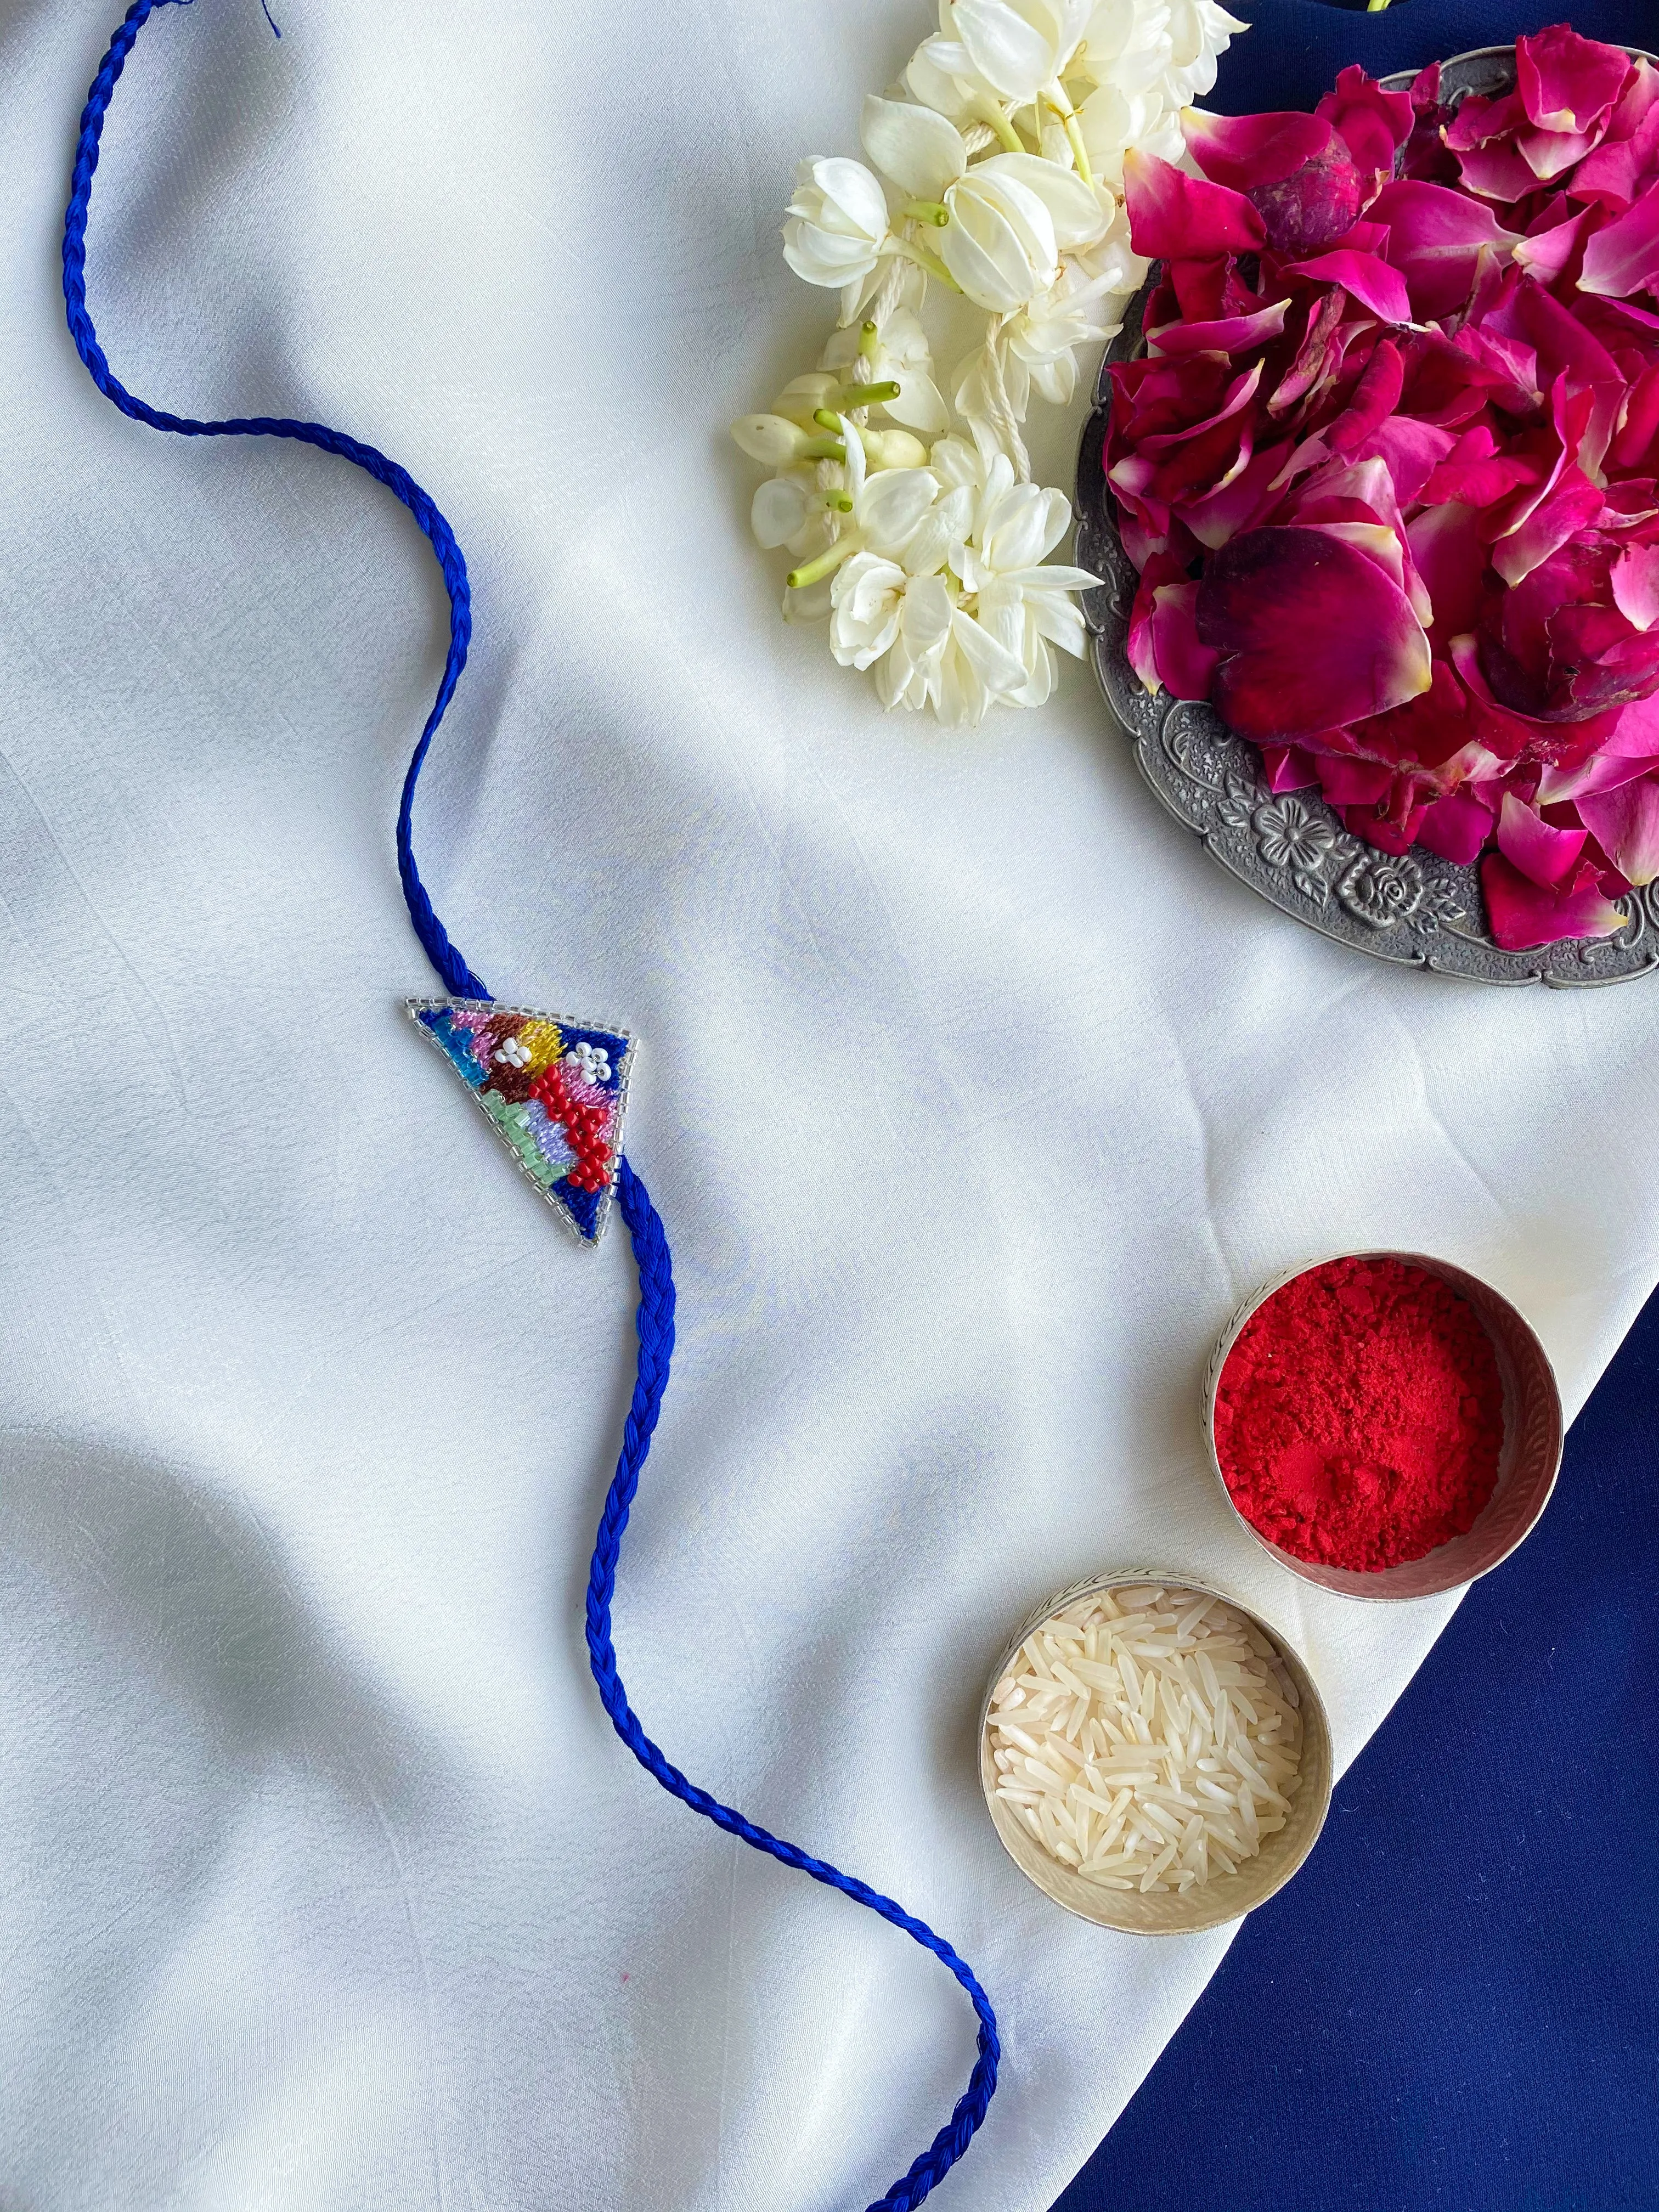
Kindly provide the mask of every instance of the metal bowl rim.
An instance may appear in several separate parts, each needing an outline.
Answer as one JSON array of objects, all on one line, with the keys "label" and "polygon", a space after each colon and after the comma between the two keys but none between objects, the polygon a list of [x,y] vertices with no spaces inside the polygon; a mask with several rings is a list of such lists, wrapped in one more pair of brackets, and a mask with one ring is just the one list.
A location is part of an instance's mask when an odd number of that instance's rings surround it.
[{"label": "metal bowl rim", "polygon": [[[1334,1747],[1328,1711],[1310,1665],[1292,1638],[1233,1592],[1190,1575],[1133,1568],[1090,1576],[1073,1583],[1031,1611],[1006,1645],[987,1685],[977,1723],[976,1762],[987,1810],[1000,1844],[1019,1874],[1054,1905],[1091,1925],[1126,1935],[1154,1937],[1188,1936],[1240,1920],[1276,1895],[1307,1861],[1326,1824],[1334,1790]],[[1087,1914],[1052,1893],[1016,1858],[998,1820],[988,1764],[988,1725],[992,1697],[1021,1647],[1034,1630],[1080,1597],[1105,1589],[1146,1585],[1189,1590],[1232,1606],[1273,1644],[1276,1652],[1292,1669],[1303,1709],[1310,1709],[1324,1740],[1326,1775],[1312,1827],[1303,1845],[1279,1872],[1268,1890],[1243,1910],[1198,1919],[1185,1926],[1134,1928]]]}]

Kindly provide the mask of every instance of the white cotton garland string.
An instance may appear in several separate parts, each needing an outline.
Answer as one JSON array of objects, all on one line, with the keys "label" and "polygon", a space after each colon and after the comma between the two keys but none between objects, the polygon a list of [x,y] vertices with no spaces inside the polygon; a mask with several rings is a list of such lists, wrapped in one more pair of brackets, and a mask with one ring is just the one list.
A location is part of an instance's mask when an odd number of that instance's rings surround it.
[{"label": "white cotton garland string", "polygon": [[[793,380],[767,410],[732,426],[738,447],[774,472],[755,494],[750,524],[762,547],[791,554],[782,611],[790,622],[825,622],[836,661],[872,672],[884,704],[932,710],[947,726],[977,725],[991,705],[1040,706],[1056,682],[1055,648],[1080,658],[1086,634],[1075,594],[1100,580],[1048,559],[1072,525],[1066,495],[1034,484],[1023,429],[1033,398],[1063,406],[1077,389],[1079,349],[1108,342],[1147,265],[1132,252],[1121,194],[1124,153],[1133,148],[1182,158],[1182,110],[1214,84],[1217,58],[1243,25],[1212,0],[939,0],[939,32],[920,45],[892,94],[866,99],[860,132],[867,161],[817,155],[800,163],[783,229],[785,260],[805,282],[841,293],[840,320],[815,369]],[[922,315],[931,288],[954,295],[987,317],[986,334],[941,391]]]}]

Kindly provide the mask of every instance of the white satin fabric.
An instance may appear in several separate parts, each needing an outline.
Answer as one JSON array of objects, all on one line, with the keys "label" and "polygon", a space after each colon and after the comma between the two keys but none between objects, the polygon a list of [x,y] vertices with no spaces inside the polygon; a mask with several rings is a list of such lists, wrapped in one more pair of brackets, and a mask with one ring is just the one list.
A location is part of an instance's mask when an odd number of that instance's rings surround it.
[{"label": "white satin fabric", "polygon": [[[942,2209],[1042,2212],[1130,2096],[1227,1942],[1115,1939],[1052,1909],[1006,1862],[980,1805],[971,1735],[988,1668],[1027,1607],[1090,1571],[1150,1562],[1229,1584],[1305,1650],[1350,1758],[1384,1714],[1450,1609],[1322,1600],[1256,1552],[1205,1473],[1194,1406],[1208,1345],[1238,1297],[1299,1258],[1367,1243],[1433,1249],[1491,1278],[1537,1318],[1577,1404],[1659,1273],[1659,982],[1574,994],[1489,991],[1368,963],[1255,903],[1159,812],[1082,670],[1048,710],[953,735],[901,715],[776,615],[777,565],[747,538],[751,472],[724,429],[815,356],[834,307],[787,275],[775,231],[796,156],[853,147],[858,104],[928,27],[911,0],[555,8],[543,0],[203,0],[154,19],[115,102],[92,220],[92,303],[116,369],[151,400],[191,411],[308,413],[383,445],[433,490],[469,554],[480,616],[476,653],[422,793],[419,844],[439,910],[496,992],[638,1033],[629,1146],[670,1227],[682,1300],[675,1375],[623,1563],[617,1632],[624,1674],[647,1723],[695,1778],[898,1897],[957,1942],[993,1993],[1006,2039],[1003,2087]],[[945,2119],[972,2063],[971,2013],[945,1972],[889,1927],[717,1833],[660,1793],[615,1741],[587,1676],[580,1617],[588,1550],[630,1386],[633,1270],[619,1224],[596,1256],[562,1237],[398,1006],[435,988],[402,914],[391,847],[398,781],[439,668],[442,594],[408,517],[352,469],[307,450],[169,441],[124,422],[91,388],[62,327],[58,229],[78,107],[112,23],[107,0],[5,0],[0,14],[3,650],[0,652],[0,2197],[34,2212],[839,2212],[877,2197]]]}]

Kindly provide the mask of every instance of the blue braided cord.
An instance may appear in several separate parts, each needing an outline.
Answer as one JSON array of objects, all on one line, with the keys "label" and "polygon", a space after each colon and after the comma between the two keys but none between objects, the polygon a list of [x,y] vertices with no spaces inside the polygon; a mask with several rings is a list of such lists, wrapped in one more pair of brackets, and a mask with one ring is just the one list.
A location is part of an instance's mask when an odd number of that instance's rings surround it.
[{"label": "blue braided cord", "polygon": [[[993,2008],[979,1981],[952,1947],[889,1897],[765,1830],[690,1782],[645,1734],[620,1680],[611,1630],[611,1609],[621,1544],[666,1385],[674,1338],[674,1293],[670,1253],[661,1222],[642,1183],[624,1158],[619,1162],[618,1206],[632,1238],[640,1284],[636,1380],[618,1463],[599,1526],[586,1600],[586,1635],[593,1674],[607,1713],[623,1741],[659,1784],[695,1811],[754,1848],[850,1897],[899,1928],[945,1965],[970,1998],[979,2021],[977,2058],[967,2088],[933,2142],[868,2212],[914,2212],[964,2152],[984,2118],[995,2087],[1000,2048]],[[99,389],[125,414],[155,428],[186,436],[264,435],[305,442],[350,461],[382,483],[410,510],[433,547],[452,600],[450,647],[439,691],[406,772],[396,832],[399,872],[411,920],[428,958],[453,996],[487,1000],[492,995],[450,941],[418,877],[411,842],[412,804],[422,766],[465,663],[471,633],[471,599],[465,561],[449,526],[431,499],[401,467],[375,449],[321,424],[273,418],[200,422],[154,409],[129,392],[110,370],[85,302],[85,240],[88,210],[105,113],[138,33],[156,8],[191,0],[133,0],[92,83],[81,123],[62,249],[68,325],[81,357]]]},{"label": "blue braided cord", "polygon": [[621,1163],[617,1199],[632,1241],[639,1277],[637,1376],[617,1470],[603,1510],[592,1562],[586,1602],[586,1635],[592,1671],[607,1712],[625,1745],[662,1786],[696,1812],[752,1847],[850,1897],[899,1928],[942,1961],[969,1995],[979,2020],[978,2056],[966,2090],[932,2143],[867,2212],[913,2212],[963,2154],[984,2118],[995,2088],[1000,2047],[993,2007],[975,1976],[951,1945],[891,1899],[760,1826],[689,1781],[646,1734],[629,1704],[617,1668],[610,1620],[620,1546],[666,1386],[673,1344],[675,1295],[670,1252],[661,1223],[644,1185],[625,1158]]},{"label": "blue braided cord", "polygon": [[413,926],[427,956],[453,995],[487,1000],[492,995],[449,939],[422,883],[412,851],[411,820],[416,785],[430,745],[465,664],[471,630],[471,595],[465,561],[450,526],[429,495],[398,465],[376,449],[319,423],[267,417],[202,422],[157,410],[130,393],[111,371],[87,307],[85,275],[88,210],[106,112],[138,33],[157,6],[191,4],[191,0],[133,0],[91,84],[81,120],[61,252],[68,325],[81,358],[98,388],[125,415],[155,429],[190,437],[264,436],[303,442],[348,459],[384,485],[407,507],[431,544],[451,599],[450,644],[436,697],[406,770],[397,825],[397,851],[400,880]]}]

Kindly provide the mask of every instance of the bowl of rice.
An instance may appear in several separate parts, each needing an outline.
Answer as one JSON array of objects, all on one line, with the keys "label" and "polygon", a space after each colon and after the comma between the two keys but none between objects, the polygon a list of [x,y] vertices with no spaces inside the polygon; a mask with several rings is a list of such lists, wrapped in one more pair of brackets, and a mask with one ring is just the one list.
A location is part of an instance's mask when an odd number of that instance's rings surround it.
[{"label": "bowl of rice", "polygon": [[1304,1862],[1323,1826],[1334,1784],[1328,1719],[1310,1674],[1286,1639],[1234,1599],[1195,1582],[1138,1571],[1101,1577],[1072,1586],[1034,1613],[1013,1637],[993,1676],[980,1717],[981,1784],[997,1834],[1020,1871],[1057,1905],[1097,1925],[1146,1935],[1189,1933],[1233,1921],[1273,1896]]}]

